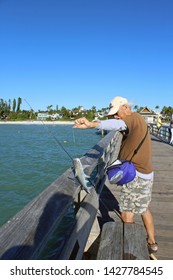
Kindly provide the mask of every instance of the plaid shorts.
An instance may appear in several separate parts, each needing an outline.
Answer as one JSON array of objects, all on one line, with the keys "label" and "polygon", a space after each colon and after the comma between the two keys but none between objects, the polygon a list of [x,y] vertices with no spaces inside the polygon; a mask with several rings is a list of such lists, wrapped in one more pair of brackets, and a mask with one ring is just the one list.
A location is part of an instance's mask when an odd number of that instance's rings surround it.
[{"label": "plaid shorts", "polygon": [[126,184],[122,185],[121,193],[119,203],[120,212],[131,212],[135,214],[140,214],[144,213],[147,209],[151,200],[151,196],[152,190],[153,180],[144,179],[137,176],[136,176],[133,181],[130,182]]}]

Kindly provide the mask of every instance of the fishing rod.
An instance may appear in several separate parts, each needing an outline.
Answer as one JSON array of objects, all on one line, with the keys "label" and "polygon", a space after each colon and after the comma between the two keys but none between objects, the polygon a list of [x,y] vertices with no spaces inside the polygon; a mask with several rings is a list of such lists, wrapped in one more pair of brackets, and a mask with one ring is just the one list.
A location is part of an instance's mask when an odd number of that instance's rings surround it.
[{"label": "fishing rod", "polygon": [[[71,156],[61,143],[56,137],[48,128],[44,122],[45,121],[41,120],[42,123],[47,130],[50,136],[55,140],[56,144],[58,144],[68,156],[71,160],[73,164],[75,172],[75,177],[79,178],[78,179],[78,180],[83,188],[87,193],[90,193],[91,186],[94,187],[96,187],[95,186],[84,172],[83,167],[79,158],[73,159]],[[34,113],[36,113],[35,112],[29,103],[26,99],[24,99],[25,101]],[[90,186],[88,186],[88,183],[90,183]]]},{"label": "fishing rod", "polygon": [[[52,138],[54,139],[55,143],[59,145],[68,156],[71,160],[73,163],[73,159],[72,157],[64,147],[61,143],[51,131],[50,131],[42,119],[41,121],[42,123],[47,130],[47,131]],[[29,103],[25,98],[24,100],[33,112],[35,113],[35,112]]]}]

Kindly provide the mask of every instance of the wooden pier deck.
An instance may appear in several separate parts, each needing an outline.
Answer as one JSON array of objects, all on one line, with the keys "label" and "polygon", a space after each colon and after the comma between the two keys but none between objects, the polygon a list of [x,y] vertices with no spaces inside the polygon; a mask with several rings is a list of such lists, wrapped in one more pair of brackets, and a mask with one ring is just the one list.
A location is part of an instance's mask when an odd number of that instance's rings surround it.
[{"label": "wooden pier deck", "polygon": [[[173,260],[173,146],[161,141],[153,136],[152,136],[153,162],[155,172],[152,199],[150,206],[154,219],[155,227],[155,233],[156,239],[159,245],[159,249],[156,255],[157,259],[162,260]],[[100,197],[100,214],[102,222],[110,220],[118,220],[120,219],[118,211],[119,186],[117,189],[114,185],[110,185],[106,180],[106,186],[103,190]],[[135,223],[142,223],[140,216],[135,216]]]}]

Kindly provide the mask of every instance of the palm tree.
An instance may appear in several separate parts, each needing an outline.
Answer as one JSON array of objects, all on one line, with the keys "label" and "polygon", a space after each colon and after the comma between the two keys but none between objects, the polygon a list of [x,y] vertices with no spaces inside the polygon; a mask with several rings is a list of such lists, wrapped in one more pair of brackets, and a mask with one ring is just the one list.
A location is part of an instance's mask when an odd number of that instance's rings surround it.
[{"label": "palm tree", "polygon": [[13,99],[13,112],[15,112],[16,106],[16,99]]},{"label": "palm tree", "polygon": [[156,105],[155,108],[157,112],[160,107],[159,106],[159,105]]},{"label": "palm tree", "polygon": [[136,105],[135,104],[134,109],[137,113],[139,111],[139,107],[140,106]]},{"label": "palm tree", "polygon": [[22,100],[19,96],[18,98],[18,102],[17,109],[16,111],[19,112],[20,111],[20,107],[22,102]]},{"label": "palm tree", "polygon": [[52,110],[53,105],[49,105],[48,107],[47,105],[47,110],[50,111]]}]

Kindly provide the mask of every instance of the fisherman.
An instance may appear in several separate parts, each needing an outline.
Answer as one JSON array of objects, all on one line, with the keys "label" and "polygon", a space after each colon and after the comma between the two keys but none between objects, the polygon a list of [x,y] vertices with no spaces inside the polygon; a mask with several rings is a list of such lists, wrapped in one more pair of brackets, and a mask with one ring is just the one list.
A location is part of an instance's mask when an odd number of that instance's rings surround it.
[{"label": "fisherman", "polygon": [[171,119],[170,124],[170,140],[169,144],[173,144],[173,119]]},{"label": "fisherman", "polygon": [[[134,215],[136,214],[141,215],[147,234],[147,242],[149,253],[156,253],[158,249],[158,245],[155,240],[154,223],[152,215],[149,209],[149,205],[151,200],[151,196],[154,176],[152,162],[152,154],[151,139],[148,131],[148,133],[145,140],[136,155],[134,156],[132,161],[136,168],[136,177],[130,182],[121,186],[121,193],[119,202],[119,206],[123,222],[128,223],[134,223]],[[126,98],[118,96],[111,101],[108,115],[109,119],[102,121],[90,121],[83,117],[76,120],[73,127],[83,129],[92,128],[123,131],[123,138],[119,156],[119,160],[129,160],[146,133],[147,127],[145,120],[140,114],[131,110],[132,103],[129,103]]]},{"label": "fisherman", "polygon": [[156,123],[157,127],[157,128],[159,132],[161,125],[162,127],[162,120],[160,114],[157,118],[157,125]]}]

